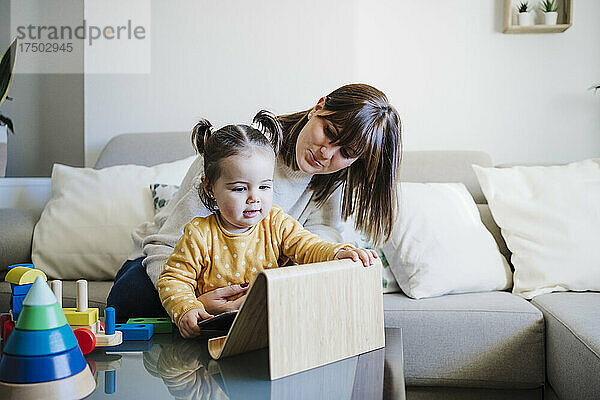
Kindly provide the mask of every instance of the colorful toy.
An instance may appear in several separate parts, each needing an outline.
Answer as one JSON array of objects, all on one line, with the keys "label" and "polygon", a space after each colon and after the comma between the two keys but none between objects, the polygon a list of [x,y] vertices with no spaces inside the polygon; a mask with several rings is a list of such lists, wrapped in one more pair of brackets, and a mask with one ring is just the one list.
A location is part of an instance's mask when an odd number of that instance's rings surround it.
[{"label": "colorful toy", "polygon": [[[79,279],[76,283],[77,287],[76,302],[77,308],[62,308],[67,321],[73,331],[81,349],[84,355],[88,354],[97,347],[115,346],[123,342],[123,335],[121,331],[114,331],[114,329],[108,332],[105,329],[105,325],[99,319],[99,308],[88,308],[88,302],[87,281]],[[51,285],[57,299],[62,297],[62,283],[59,281],[52,281]],[[114,326],[114,321],[115,315],[114,310],[109,307],[105,311],[105,318],[109,326]]]},{"label": "colorful toy", "polygon": [[153,333],[153,324],[116,324],[115,329],[122,332],[124,340],[148,340],[152,337]]},{"label": "colorful toy", "polygon": [[2,358],[0,360],[0,399],[82,398],[90,394],[95,388],[96,384],[79,347],[76,339],[54,295],[41,275],[37,276],[22,304],[22,310],[12,333],[4,345]]},{"label": "colorful toy", "polygon": [[[22,304],[25,297],[37,276],[41,276],[46,282],[47,278],[43,271],[35,269],[34,264],[18,264],[9,266],[9,270],[5,277],[5,281],[11,283],[11,308],[13,317],[13,321],[18,319]],[[5,338],[3,335],[3,339],[5,339],[9,336],[7,334]]]},{"label": "colorful toy", "polygon": [[6,343],[6,341],[8,337],[14,328],[15,324],[11,314],[9,313],[5,313],[0,316],[0,335],[2,338],[2,343]]},{"label": "colorful toy", "polygon": [[171,333],[173,330],[173,325],[170,319],[165,317],[160,318],[132,318],[128,319],[127,324],[153,324],[154,333],[158,334],[161,333]]}]

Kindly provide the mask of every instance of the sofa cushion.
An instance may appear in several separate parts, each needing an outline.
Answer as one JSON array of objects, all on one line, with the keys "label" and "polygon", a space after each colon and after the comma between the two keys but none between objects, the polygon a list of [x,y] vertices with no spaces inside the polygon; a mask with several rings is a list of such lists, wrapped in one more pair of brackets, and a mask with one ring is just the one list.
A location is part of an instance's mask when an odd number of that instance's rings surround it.
[{"label": "sofa cushion", "polygon": [[148,185],[153,182],[180,183],[195,158],[190,157],[174,162],[148,167],[129,165],[114,166],[98,170],[87,168],[77,168],[55,164],[52,173],[52,191],[51,196],[35,228],[33,239],[31,258],[36,267],[44,271],[50,278],[57,279],[113,280],[116,272],[132,251],[133,244],[131,232],[142,223],[154,219],[154,208]]},{"label": "sofa cushion", "polygon": [[117,165],[132,164],[146,166],[152,166],[163,163],[167,163],[182,159],[191,156],[195,154],[192,144],[190,132],[153,132],[151,133],[135,133],[121,134],[114,137],[107,143],[99,156],[94,168],[99,169]]},{"label": "sofa cushion", "polygon": [[561,399],[600,399],[600,293],[570,293],[554,293],[541,295],[534,298],[531,302],[543,312],[546,326],[546,364],[548,381]]},{"label": "sofa cushion", "polygon": [[421,182],[425,183],[434,182],[460,182],[464,183],[474,199],[476,204],[484,204],[486,201],[471,165],[476,164],[482,166],[491,166],[492,164],[490,155],[484,152],[476,151],[407,151],[403,155],[400,178],[405,182]]},{"label": "sofa cushion", "polygon": [[477,207],[463,183],[422,183],[404,182],[397,188],[401,206],[399,216],[395,222],[390,239],[384,244],[383,249],[390,263],[390,267],[400,287],[405,294],[413,298],[423,298],[450,294],[508,289],[512,283],[512,274],[506,259],[502,256],[492,235],[483,225]]},{"label": "sofa cushion", "polygon": [[542,312],[525,300],[508,292],[485,292],[481,293],[459,294],[417,300],[409,298],[402,294],[384,294],[384,310],[386,341],[386,368],[393,370],[394,365],[399,365],[402,345],[399,341],[401,330],[403,339],[404,371],[407,385],[432,386],[535,388],[544,385],[544,326]]},{"label": "sofa cushion", "polygon": [[39,218],[40,213],[36,210],[23,210],[22,209],[0,209],[0,239],[0,277],[3,278],[9,266],[13,264],[30,262],[31,256],[31,246],[34,227]]},{"label": "sofa cushion", "polygon": [[561,166],[496,168],[474,168],[495,220],[501,229],[506,242],[512,253],[512,262],[515,268],[513,293],[529,299],[541,294],[559,291],[600,291],[600,272],[597,261],[600,257],[600,248],[597,244],[600,232],[600,159],[590,159]]}]

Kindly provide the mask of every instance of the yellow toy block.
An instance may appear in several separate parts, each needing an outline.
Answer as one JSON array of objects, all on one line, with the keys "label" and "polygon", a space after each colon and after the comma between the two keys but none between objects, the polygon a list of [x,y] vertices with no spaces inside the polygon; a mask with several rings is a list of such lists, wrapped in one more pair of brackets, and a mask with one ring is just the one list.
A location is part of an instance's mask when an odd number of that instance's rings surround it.
[{"label": "yellow toy block", "polygon": [[96,323],[99,319],[99,308],[90,308],[87,310],[82,312],[78,312],[76,308],[62,308],[69,325],[92,325]]},{"label": "yellow toy block", "polygon": [[5,277],[5,281],[17,285],[24,285],[34,283],[37,276],[42,276],[45,281],[47,281],[47,278],[44,272],[38,269],[34,269],[26,267],[14,267],[7,273]]}]

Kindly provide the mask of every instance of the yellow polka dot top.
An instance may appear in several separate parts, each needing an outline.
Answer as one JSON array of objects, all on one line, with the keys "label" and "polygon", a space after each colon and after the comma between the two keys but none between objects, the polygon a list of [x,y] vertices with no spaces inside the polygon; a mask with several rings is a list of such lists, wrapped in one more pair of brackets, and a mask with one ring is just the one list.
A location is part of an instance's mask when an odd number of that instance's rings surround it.
[{"label": "yellow polka dot top", "polygon": [[350,249],[355,248],[348,244],[330,243],[304,229],[300,223],[285,213],[278,206],[273,206],[269,214],[259,223],[246,232],[239,234],[228,233],[222,226],[216,214],[205,217],[197,217],[184,226],[184,230],[165,266],[157,283],[158,292],[163,305],[175,323],[189,310],[204,307],[197,297],[217,288],[235,284],[252,283],[257,274],[265,269],[278,267],[277,261],[281,255],[288,257],[297,264],[305,264],[333,260],[336,253],[341,249]]}]

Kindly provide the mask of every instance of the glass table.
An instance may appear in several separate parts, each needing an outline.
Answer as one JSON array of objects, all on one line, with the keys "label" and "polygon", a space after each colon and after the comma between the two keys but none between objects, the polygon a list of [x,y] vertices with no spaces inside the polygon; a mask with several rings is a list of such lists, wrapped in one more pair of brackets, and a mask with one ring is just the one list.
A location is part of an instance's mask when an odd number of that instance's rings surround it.
[{"label": "glass table", "polygon": [[[267,348],[216,361],[208,354],[206,338],[183,340],[178,333],[168,334],[157,334],[149,341],[128,341],[117,347],[102,351],[96,350],[85,357],[97,381],[97,388],[87,399],[115,399],[119,398],[162,399],[320,399],[382,399],[384,395],[384,380],[385,348],[373,351],[273,381],[269,380]],[[394,398],[404,399],[404,380],[395,383]]]}]

